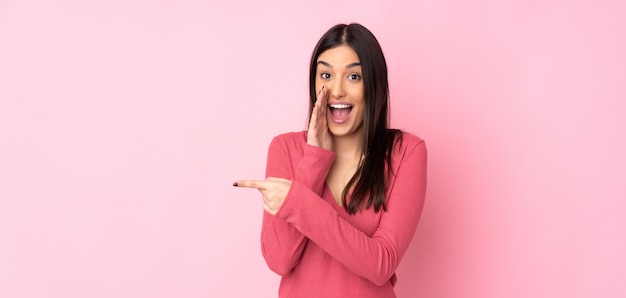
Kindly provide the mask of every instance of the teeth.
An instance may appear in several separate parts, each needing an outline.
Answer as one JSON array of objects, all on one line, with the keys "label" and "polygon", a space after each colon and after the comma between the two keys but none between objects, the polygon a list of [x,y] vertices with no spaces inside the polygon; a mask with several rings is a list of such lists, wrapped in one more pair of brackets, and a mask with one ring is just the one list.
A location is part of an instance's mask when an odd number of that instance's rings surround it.
[{"label": "teeth", "polygon": [[342,109],[351,108],[351,105],[343,104],[331,104],[330,107],[333,108],[338,109]]}]

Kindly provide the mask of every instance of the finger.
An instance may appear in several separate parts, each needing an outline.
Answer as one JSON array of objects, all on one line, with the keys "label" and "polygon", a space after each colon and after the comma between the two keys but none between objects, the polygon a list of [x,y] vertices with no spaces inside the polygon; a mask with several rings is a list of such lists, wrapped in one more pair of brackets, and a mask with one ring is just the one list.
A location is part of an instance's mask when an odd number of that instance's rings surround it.
[{"label": "finger", "polygon": [[309,122],[309,131],[310,131],[316,127],[317,121],[317,116],[319,108],[318,105],[319,104],[317,101],[313,108],[311,115],[311,118]]},{"label": "finger", "polygon": [[322,107],[324,103],[325,93],[325,87],[324,85],[320,91],[319,91],[317,96],[316,99],[316,106],[321,107]]},{"label": "finger", "polygon": [[327,90],[324,85],[322,89],[320,92],[318,103],[319,103],[318,112],[318,116],[321,123],[323,124],[326,119],[327,110],[328,110],[327,106],[328,98],[328,90]]},{"label": "finger", "polygon": [[316,102],[316,103],[313,108],[310,118],[309,122],[307,138],[307,143],[313,145],[317,145],[317,137],[316,135],[318,131],[317,125],[318,127],[319,102]]},{"label": "finger", "polygon": [[265,185],[264,186],[264,181],[256,180],[239,180],[235,182],[234,181],[233,186],[247,188],[252,188],[263,189]]},{"label": "finger", "polygon": [[318,90],[318,94],[317,94],[315,103],[318,103],[319,101],[322,97],[322,95],[325,89],[325,85],[323,85],[323,86],[320,90],[319,92]]}]

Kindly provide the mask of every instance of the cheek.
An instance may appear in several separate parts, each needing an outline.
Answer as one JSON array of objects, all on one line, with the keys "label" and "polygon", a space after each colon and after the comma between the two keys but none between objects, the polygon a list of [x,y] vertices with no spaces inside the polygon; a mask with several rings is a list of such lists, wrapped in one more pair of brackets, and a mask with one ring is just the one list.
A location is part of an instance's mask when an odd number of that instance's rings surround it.
[{"label": "cheek", "polygon": [[362,122],[364,118],[365,110],[365,106],[361,104],[360,104],[357,111],[356,112],[355,117],[358,122]]},{"label": "cheek", "polygon": [[356,84],[352,83],[348,88],[349,88],[349,93],[354,100],[360,103],[362,103],[364,99],[364,88],[363,84]]},{"label": "cheek", "polygon": [[[318,77],[315,81],[315,88],[317,94],[322,88],[324,86],[328,83]],[[328,88],[328,86],[325,87]]]},{"label": "cheek", "polygon": [[356,97],[360,99],[359,101],[361,105],[362,104],[364,103],[364,88],[363,84],[359,84],[355,89],[355,93]]}]

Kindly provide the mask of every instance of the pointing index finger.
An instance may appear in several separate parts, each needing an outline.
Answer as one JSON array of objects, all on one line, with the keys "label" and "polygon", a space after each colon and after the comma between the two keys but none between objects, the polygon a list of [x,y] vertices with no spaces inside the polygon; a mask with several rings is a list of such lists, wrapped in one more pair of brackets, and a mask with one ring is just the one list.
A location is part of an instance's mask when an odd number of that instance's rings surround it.
[{"label": "pointing index finger", "polygon": [[255,180],[239,180],[235,182],[234,181],[233,186],[247,188],[253,188],[262,189],[263,187],[263,181]]}]

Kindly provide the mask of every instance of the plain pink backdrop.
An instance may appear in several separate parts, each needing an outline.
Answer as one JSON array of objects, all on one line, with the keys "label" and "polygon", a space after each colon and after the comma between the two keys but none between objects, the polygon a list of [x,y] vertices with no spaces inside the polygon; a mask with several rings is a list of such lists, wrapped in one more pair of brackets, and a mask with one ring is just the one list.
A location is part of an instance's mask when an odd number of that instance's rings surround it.
[{"label": "plain pink backdrop", "polygon": [[201,1],[31,1],[3,0],[0,5],[0,297],[276,297],[279,277],[267,268],[260,253],[261,200],[257,192],[231,188],[233,179],[263,178],[267,146],[274,134],[305,129],[308,59],[315,43],[324,31],[338,22],[360,22],[372,30],[382,44],[390,69],[392,125],[424,137],[429,148],[429,179],[427,201],[418,231],[398,271],[397,293],[401,297],[626,297],[626,157],[626,1],[454,1],[319,1],[303,4],[292,1],[255,1],[220,3]]}]

